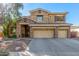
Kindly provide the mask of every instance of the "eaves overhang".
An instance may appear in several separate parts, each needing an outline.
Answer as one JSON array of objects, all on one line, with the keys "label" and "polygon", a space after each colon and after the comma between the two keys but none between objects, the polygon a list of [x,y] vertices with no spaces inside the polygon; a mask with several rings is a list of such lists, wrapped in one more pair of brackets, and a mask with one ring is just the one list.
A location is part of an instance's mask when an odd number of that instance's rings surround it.
[{"label": "eaves overhang", "polygon": [[72,24],[30,24],[30,26],[39,26],[37,27],[42,26],[64,26],[62,27],[66,26],[70,26]]}]

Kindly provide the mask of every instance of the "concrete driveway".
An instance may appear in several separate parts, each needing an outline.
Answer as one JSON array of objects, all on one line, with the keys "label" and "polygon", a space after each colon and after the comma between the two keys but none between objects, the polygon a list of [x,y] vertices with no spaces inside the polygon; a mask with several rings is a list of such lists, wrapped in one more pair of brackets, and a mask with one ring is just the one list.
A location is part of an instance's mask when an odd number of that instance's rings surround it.
[{"label": "concrete driveway", "polygon": [[79,56],[79,40],[75,40],[74,38],[74,40],[70,39],[32,39],[32,40],[29,45],[28,48],[29,46],[29,50],[28,51],[34,56]]}]

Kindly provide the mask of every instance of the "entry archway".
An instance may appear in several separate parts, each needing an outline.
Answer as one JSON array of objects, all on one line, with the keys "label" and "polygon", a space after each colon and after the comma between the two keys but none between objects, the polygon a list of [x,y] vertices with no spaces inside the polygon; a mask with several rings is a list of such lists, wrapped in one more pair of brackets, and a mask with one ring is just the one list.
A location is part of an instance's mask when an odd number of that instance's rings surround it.
[{"label": "entry archway", "polygon": [[30,29],[29,25],[21,25],[21,37],[23,38],[30,37]]}]

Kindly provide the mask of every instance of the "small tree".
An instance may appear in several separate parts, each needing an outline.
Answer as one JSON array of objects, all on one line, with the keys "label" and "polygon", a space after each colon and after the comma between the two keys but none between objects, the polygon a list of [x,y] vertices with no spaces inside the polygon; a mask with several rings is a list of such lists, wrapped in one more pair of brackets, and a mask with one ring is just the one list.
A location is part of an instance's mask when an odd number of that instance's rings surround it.
[{"label": "small tree", "polygon": [[23,9],[23,4],[19,3],[11,3],[13,4],[9,3],[7,4],[0,4],[0,14],[3,20],[4,20],[3,27],[4,31],[3,32],[6,37],[8,37],[8,28],[10,21],[14,21],[13,22],[17,20],[17,18],[20,18],[21,16],[20,9]]}]

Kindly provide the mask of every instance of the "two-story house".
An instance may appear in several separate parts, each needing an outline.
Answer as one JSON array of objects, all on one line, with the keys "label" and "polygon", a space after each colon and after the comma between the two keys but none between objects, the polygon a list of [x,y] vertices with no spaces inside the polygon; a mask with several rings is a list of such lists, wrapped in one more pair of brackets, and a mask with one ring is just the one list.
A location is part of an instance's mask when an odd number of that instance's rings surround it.
[{"label": "two-story house", "polygon": [[70,25],[72,24],[66,23],[66,18],[67,12],[50,12],[46,10],[39,8],[35,9],[30,11],[30,16],[25,16],[20,19],[17,21],[16,30],[16,34],[19,39],[19,37],[24,38],[30,37],[33,38],[69,38],[70,36]]}]

